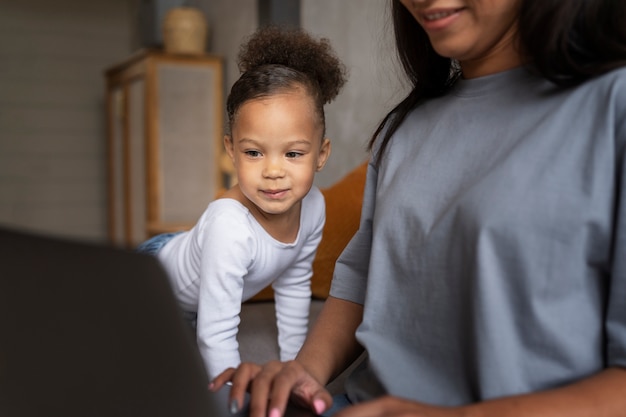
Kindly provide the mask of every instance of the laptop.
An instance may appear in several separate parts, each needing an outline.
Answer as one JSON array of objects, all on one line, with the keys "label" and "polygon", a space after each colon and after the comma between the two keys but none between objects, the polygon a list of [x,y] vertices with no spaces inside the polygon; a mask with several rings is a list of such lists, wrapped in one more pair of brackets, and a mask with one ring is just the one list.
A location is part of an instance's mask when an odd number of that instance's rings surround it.
[{"label": "laptop", "polygon": [[[158,261],[151,256],[106,246],[0,228],[0,415],[4,417],[63,416],[123,417],[127,416],[172,417],[200,416],[233,417],[228,410],[228,387],[212,394],[208,389],[208,378],[193,335],[170,289],[168,280]],[[312,417],[314,413],[291,406],[289,417]],[[247,411],[245,407],[236,417],[246,417]]]}]

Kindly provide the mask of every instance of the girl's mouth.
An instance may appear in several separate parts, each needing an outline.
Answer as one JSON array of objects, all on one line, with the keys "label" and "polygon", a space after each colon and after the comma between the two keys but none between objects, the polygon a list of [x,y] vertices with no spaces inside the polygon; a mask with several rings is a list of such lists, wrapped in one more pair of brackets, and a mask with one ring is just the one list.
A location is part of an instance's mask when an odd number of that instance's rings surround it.
[{"label": "girl's mouth", "polygon": [[283,197],[287,192],[287,190],[266,190],[265,189],[264,194],[271,199],[279,199]]}]

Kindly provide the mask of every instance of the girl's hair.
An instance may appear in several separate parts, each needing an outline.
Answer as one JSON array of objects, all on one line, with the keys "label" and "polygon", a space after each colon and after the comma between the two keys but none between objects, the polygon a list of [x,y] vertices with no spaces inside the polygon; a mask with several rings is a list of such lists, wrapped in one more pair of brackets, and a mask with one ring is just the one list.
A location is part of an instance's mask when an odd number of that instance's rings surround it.
[{"label": "girl's hair", "polygon": [[239,108],[249,100],[261,98],[302,88],[313,98],[316,113],[325,130],[324,105],[330,102],[336,97],[346,81],[346,68],[337,57],[328,40],[324,38],[317,40],[301,29],[290,29],[273,26],[267,26],[258,30],[241,46],[238,56],[238,66],[242,74],[232,87],[226,103],[229,131],[233,124]]},{"label": "girl's hair", "polygon": [[[527,67],[560,86],[571,86],[626,64],[626,0],[521,0],[518,22],[519,47],[527,62]],[[392,0],[391,10],[398,56],[412,87],[411,92],[383,118],[369,142],[370,151],[384,130],[375,163],[379,164],[388,142],[411,110],[424,100],[445,94],[461,74],[457,61],[439,56],[432,47],[426,33],[399,0]]]}]

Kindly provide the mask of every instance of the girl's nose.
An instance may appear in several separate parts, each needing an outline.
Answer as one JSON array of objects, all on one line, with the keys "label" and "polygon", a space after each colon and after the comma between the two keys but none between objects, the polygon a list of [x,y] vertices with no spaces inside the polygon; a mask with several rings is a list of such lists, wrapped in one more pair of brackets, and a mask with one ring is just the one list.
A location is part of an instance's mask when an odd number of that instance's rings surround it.
[{"label": "girl's nose", "polygon": [[265,165],[263,173],[264,177],[269,178],[275,178],[283,176],[284,172],[281,161],[276,159],[268,159]]}]

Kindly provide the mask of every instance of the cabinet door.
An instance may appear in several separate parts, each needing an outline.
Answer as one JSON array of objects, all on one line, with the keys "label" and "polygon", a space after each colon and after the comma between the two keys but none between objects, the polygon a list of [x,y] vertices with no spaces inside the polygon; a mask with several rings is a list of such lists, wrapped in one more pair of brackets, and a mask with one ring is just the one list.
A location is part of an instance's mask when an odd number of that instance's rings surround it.
[{"label": "cabinet door", "polygon": [[109,231],[111,242],[120,246],[133,247],[155,234],[170,231],[186,229],[192,226],[207,206],[225,186],[222,172],[228,164],[223,163],[222,137],[223,133],[222,60],[216,57],[181,57],[155,52],[146,51],[107,71],[107,102],[109,141]]},{"label": "cabinet door", "polygon": [[207,65],[185,65],[177,63],[162,62],[158,64],[156,71],[157,111],[157,124],[152,144],[156,149],[152,150],[154,157],[149,171],[154,177],[154,189],[150,190],[153,209],[150,215],[150,224],[156,228],[174,224],[193,224],[217,193],[220,174],[218,162],[221,146],[221,78],[219,73],[220,67]]},{"label": "cabinet door", "polygon": [[133,247],[147,238],[146,190],[145,135],[145,102],[144,98],[145,84],[144,79],[136,79],[131,82],[117,87],[109,92],[109,123],[110,127],[109,142],[109,232],[112,243],[119,246]]},{"label": "cabinet door", "polygon": [[142,77],[134,80],[127,85],[127,93],[128,101],[127,105],[126,152],[126,173],[127,182],[125,187],[126,217],[127,242],[132,248],[148,238],[146,203],[147,192],[146,169],[146,143],[145,120],[146,115],[145,100],[145,94],[146,82]]}]

